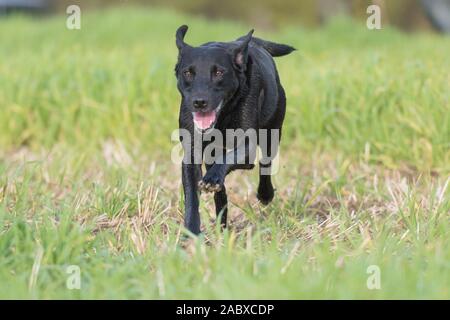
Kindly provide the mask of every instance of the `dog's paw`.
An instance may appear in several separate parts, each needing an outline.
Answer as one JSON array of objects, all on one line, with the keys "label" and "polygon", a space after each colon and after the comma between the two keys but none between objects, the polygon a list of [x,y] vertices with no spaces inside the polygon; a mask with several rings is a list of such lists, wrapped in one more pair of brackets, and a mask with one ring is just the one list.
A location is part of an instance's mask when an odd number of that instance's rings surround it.
[{"label": "dog's paw", "polygon": [[200,180],[198,186],[200,191],[209,192],[219,192],[223,189],[224,179],[223,175],[221,175],[219,171],[212,168],[206,172],[206,173],[202,180]]},{"label": "dog's paw", "polygon": [[257,195],[258,200],[264,205],[267,205],[273,200],[274,196],[275,190],[271,184],[263,187],[259,186],[258,190]]},{"label": "dog's paw", "polygon": [[207,183],[202,180],[201,180],[198,185],[199,190],[205,192],[219,192],[222,190],[222,186],[219,184],[215,184]]}]

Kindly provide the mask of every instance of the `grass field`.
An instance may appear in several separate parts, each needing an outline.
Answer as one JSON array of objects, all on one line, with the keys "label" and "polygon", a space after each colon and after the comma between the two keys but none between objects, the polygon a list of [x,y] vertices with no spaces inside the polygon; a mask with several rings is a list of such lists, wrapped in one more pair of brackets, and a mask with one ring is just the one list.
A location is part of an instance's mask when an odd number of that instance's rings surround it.
[{"label": "grass field", "polygon": [[[256,30],[254,35],[294,45],[298,51],[277,61],[289,101],[281,148],[279,172],[273,177],[277,195],[271,205],[265,208],[256,201],[257,171],[229,175],[230,228],[222,234],[215,223],[212,195],[202,195],[201,213],[204,233],[200,240],[184,241],[182,197],[179,166],[171,162],[171,132],[177,128],[179,100],[173,69],[177,54],[173,33],[183,22],[191,25],[185,41],[193,45],[212,40],[231,40],[246,33],[251,27],[224,21],[213,22],[160,10],[127,9],[84,14],[79,32],[65,29],[65,15],[40,20],[17,16],[0,19],[0,298],[64,299],[93,298],[274,298],[359,298],[450,298],[450,87],[450,39],[432,34],[406,35],[390,28],[369,32],[362,23],[339,19],[317,32],[290,26],[276,32]],[[81,289],[69,290],[66,284],[72,264],[81,271]],[[381,289],[369,290],[366,284],[374,264],[379,270]]]}]

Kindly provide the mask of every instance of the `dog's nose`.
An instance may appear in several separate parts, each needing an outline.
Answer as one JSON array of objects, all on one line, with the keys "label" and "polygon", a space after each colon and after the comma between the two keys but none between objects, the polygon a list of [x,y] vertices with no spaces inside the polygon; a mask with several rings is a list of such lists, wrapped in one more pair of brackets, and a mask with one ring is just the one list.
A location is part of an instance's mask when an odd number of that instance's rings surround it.
[{"label": "dog's nose", "polygon": [[194,99],[193,103],[194,107],[194,108],[198,109],[202,109],[207,107],[207,101],[203,99]]}]

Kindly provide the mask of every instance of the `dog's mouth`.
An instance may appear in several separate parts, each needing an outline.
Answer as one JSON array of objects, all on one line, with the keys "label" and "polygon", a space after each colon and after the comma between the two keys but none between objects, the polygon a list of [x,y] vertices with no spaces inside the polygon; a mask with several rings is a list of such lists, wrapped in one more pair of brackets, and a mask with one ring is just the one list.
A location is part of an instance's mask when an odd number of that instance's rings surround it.
[{"label": "dog's mouth", "polygon": [[204,112],[201,111],[193,112],[193,120],[196,128],[202,131],[203,132],[213,127],[216,123],[218,116],[223,104],[223,99],[219,104],[219,106],[213,110]]}]

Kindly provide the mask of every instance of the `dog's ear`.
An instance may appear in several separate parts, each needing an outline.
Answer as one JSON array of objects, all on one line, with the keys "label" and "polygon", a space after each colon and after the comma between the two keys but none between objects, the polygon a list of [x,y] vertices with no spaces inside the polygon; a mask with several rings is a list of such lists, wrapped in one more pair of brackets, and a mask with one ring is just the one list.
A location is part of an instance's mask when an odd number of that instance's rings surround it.
[{"label": "dog's ear", "polygon": [[183,25],[179,27],[176,32],[176,44],[179,50],[181,51],[184,47],[189,46],[184,42],[184,38],[186,33],[188,29],[188,27],[187,25]]},{"label": "dog's ear", "polygon": [[251,41],[254,30],[252,29],[247,35],[238,39],[240,43],[232,52],[233,56],[233,63],[236,68],[240,71],[245,71],[247,63],[248,57],[248,46],[250,41]]}]

